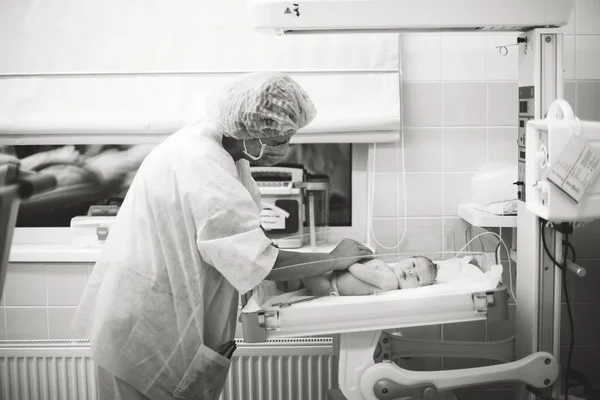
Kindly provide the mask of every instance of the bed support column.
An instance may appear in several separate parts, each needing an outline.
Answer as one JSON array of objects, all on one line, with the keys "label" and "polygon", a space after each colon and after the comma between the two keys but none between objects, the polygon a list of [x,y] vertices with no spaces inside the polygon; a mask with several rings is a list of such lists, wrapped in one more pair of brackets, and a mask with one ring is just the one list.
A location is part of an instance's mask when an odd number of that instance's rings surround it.
[{"label": "bed support column", "polygon": [[364,397],[361,391],[360,380],[365,370],[374,364],[374,360],[373,355],[381,334],[380,330],[376,331],[372,331],[341,334],[339,340],[339,349],[340,349],[338,378],[340,389],[347,400],[363,400]]},{"label": "bed support column", "polygon": [[[562,259],[561,246],[562,237],[560,233],[542,232],[539,218],[527,209],[527,194],[524,185],[520,186],[517,226],[517,259],[516,296],[519,305],[516,309],[515,327],[516,331],[516,354],[518,358],[540,351],[552,353],[558,360],[560,352],[560,331],[561,275],[544,252],[540,234],[547,234],[548,245],[555,258]],[[525,181],[525,167],[526,125],[529,120],[544,118],[553,100],[564,98],[564,88],[562,55],[563,51],[563,34],[556,30],[536,29],[520,34],[519,58],[519,181]],[[561,384],[559,380],[544,394],[558,399]],[[537,397],[521,388],[515,398],[519,400],[532,400]]]}]

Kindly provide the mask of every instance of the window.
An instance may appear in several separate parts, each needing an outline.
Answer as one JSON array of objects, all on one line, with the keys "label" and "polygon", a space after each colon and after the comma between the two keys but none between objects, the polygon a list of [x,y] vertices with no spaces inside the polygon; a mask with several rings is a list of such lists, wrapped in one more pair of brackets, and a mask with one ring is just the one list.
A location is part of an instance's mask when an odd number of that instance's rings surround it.
[{"label": "window", "polygon": [[352,226],[352,145],[347,143],[334,144],[301,144],[291,145],[283,164],[298,164],[303,166],[309,175],[325,175],[330,181],[329,197],[329,226]]},{"label": "window", "polygon": [[[24,228],[53,227],[69,227],[73,217],[87,214],[91,205],[120,205],[124,198],[135,174],[145,156],[154,148],[157,144],[138,144],[136,145],[48,145],[0,146],[1,151],[15,155],[19,158],[23,169],[40,171],[54,175],[59,183],[55,190],[35,197],[21,204],[17,220],[17,227]],[[308,174],[326,175],[330,180],[329,203],[329,225],[333,227],[351,227],[353,223],[353,182],[356,182],[356,151],[351,144],[336,144],[292,144],[283,164],[301,164]]]}]

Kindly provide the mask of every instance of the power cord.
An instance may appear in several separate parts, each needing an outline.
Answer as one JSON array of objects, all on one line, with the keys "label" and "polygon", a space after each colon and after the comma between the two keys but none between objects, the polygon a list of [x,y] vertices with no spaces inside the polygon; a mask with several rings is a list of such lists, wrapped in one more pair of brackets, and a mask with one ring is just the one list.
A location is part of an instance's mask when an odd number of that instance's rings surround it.
[{"label": "power cord", "polygon": [[[568,400],[569,378],[571,378],[579,384],[583,385],[585,395],[587,399],[598,399],[598,392],[584,374],[571,368],[572,355],[575,338],[575,331],[574,324],[566,279],[568,253],[571,251],[572,255],[572,261],[576,263],[576,255],[574,247],[569,241],[568,236],[572,232],[572,228],[569,224],[565,230],[565,223],[554,228],[558,231],[563,233],[565,237],[562,243],[563,247],[563,262],[559,263],[551,254],[547,245],[544,231],[548,223],[546,220],[541,220],[541,233],[543,246],[545,252],[556,267],[560,269],[562,273],[563,289],[564,290],[570,329],[570,338],[569,349],[567,358],[566,373],[564,379],[564,387],[563,392],[564,400]],[[546,395],[539,389],[526,385],[526,389],[540,398],[544,400],[555,400]]]},{"label": "power cord", "polygon": [[[494,251],[495,255],[495,261],[498,266],[499,262],[498,251],[502,243],[502,242],[499,241]],[[510,253],[508,256],[510,257]]]},{"label": "power cord", "polygon": [[573,254],[573,262],[575,262],[575,250],[569,242],[569,235],[565,233],[565,240],[563,241],[564,251],[564,258],[562,272],[563,289],[565,293],[565,301],[567,304],[567,314],[569,317],[569,325],[571,337],[569,341],[569,352],[567,356],[567,373],[565,374],[564,385],[564,393],[565,399],[568,399],[569,383],[569,378],[571,375],[571,358],[573,355],[573,346],[575,342],[575,324],[573,321],[573,314],[571,310],[571,302],[569,299],[569,291],[567,288],[567,257],[570,249]]},{"label": "power cord", "polygon": [[575,336],[575,330],[568,290],[567,281],[566,268],[569,250],[571,251],[573,262],[576,262],[576,255],[574,247],[569,241],[568,237],[569,233],[565,231],[563,243],[563,262],[559,263],[552,255],[546,243],[545,231],[548,221],[542,219],[541,224],[541,233],[543,246],[546,253],[555,266],[559,268],[562,272],[562,280],[570,329],[570,336],[569,349],[567,357],[566,373],[564,379],[563,388],[565,400],[568,399],[568,384],[571,373],[571,365]]},{"label": "power cord", "polygon": [[562,273],[563,288],[566,302],[570,328],[570,338],[569,349],[567,359],[567,366],[566,375],[564,379],[564,393],[565,399],[568,399],[568,390],[569,378],[571,375],[571,365],[575,336],[574,321],[573,321],[571,305],[568,292],[567,281],[566,265],[569,249],[572,253],[572,261],[576,263],[576,255],[573,247],[568,240],[568,234],[566,234],[563,242],[564,246],[564,257]]},{"label": "power cord", "polygon": [[531,386],[527,385],[524,387],[531,393],[543,400],[556,400],[546,395],[540,390]]}]

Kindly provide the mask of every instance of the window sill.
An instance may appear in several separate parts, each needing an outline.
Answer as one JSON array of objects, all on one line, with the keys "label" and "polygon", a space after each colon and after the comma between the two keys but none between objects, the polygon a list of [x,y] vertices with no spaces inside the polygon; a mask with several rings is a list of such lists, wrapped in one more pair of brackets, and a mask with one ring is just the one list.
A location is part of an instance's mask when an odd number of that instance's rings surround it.
[{"label": "window sill", "polygon": [[[86,247],[76,247],[69,244],[45,244],[23,243],[15,243],[11,248],[9,263],[94,263],[98,260],[103,248],[102,244]],[[316,252],[330,252],[335,246],[335,244],[326,244],[328,245],[317,246]],[[283,249],[287,251],[312,252],[310,245],[297,249]]]},{"label": "window sill", "polygon": [[81,247],[77,248],[67,244],[23,244],[15,243],[11,248],[9,259],[9,263],[95,263],[97,260],[102,250],[102,246],[86,247]]}]

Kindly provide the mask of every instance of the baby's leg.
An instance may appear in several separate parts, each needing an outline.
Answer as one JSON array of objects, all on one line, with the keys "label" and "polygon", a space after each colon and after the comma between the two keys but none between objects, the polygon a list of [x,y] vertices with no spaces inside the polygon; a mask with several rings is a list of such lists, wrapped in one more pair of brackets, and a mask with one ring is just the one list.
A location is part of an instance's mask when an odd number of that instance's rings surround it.
[{"label": "baby's leg", "polygon": [[330,281],[330,273],[325,275],[320,275],[312,277],[306,278],[301,279],[303,284],[311,294],[316,296],[325,295],[335,291]]}]

